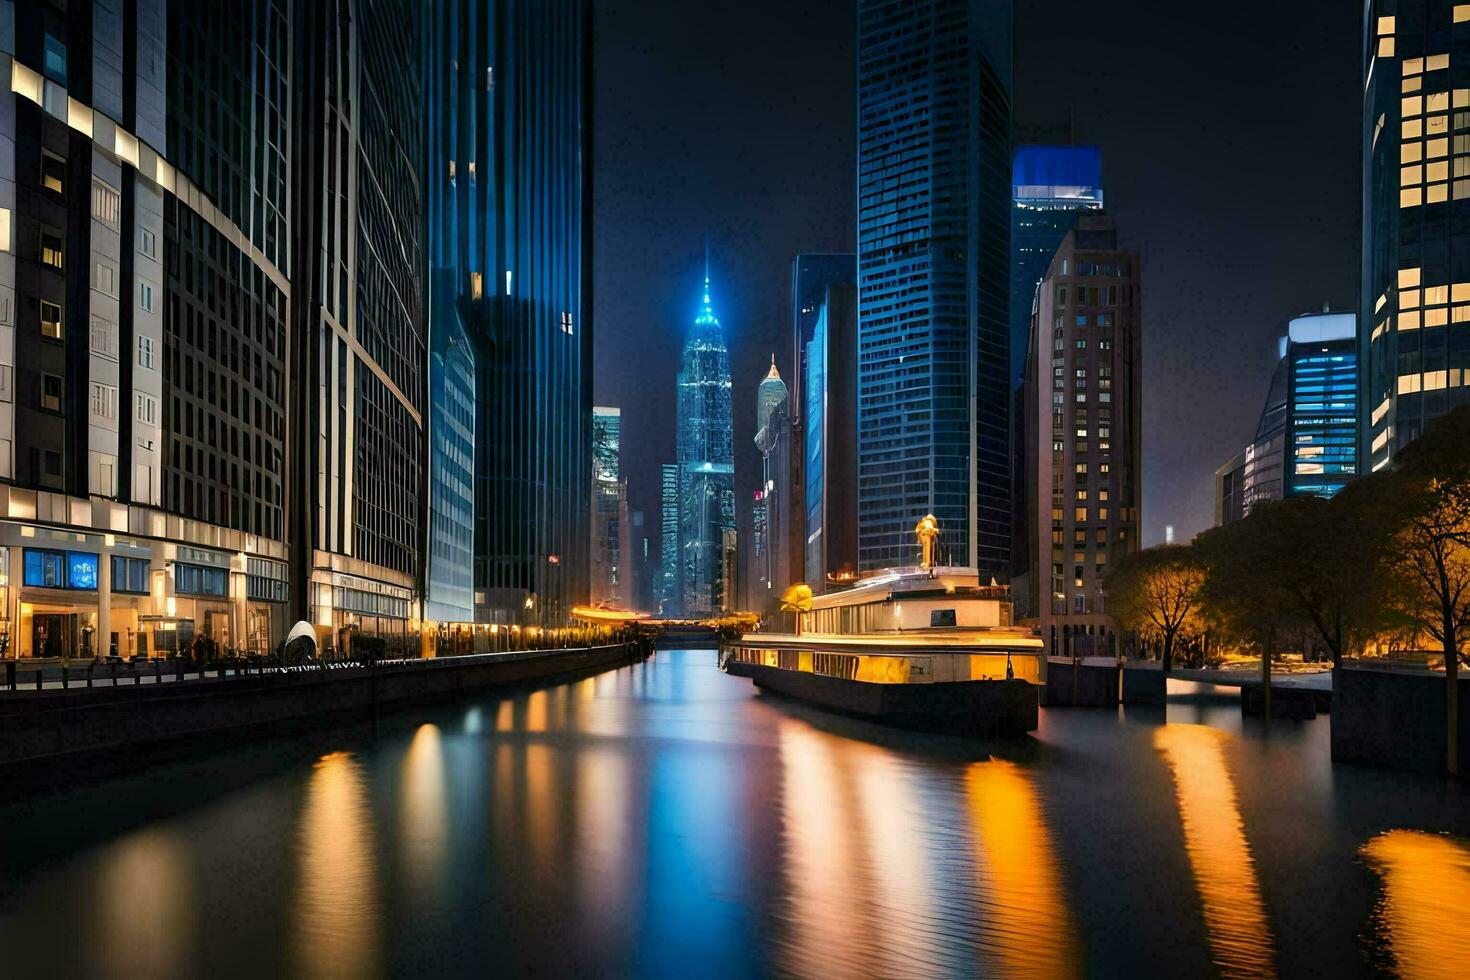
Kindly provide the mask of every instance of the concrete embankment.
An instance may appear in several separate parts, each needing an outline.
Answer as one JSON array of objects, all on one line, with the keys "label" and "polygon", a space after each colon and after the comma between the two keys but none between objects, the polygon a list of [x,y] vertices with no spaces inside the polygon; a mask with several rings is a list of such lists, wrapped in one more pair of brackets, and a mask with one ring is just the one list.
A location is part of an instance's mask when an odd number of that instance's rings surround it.
[{"label": "concrete embankment", "polygon": [[[1448,734],[1446,694],[1447,682],[1444,674],[1426,671],[1410,672],[1345,667],[1335,672],[1331,738],[1332,760],[1391,769],[1427,773],[1442,773],[1446,769]],[[1466,777],[1470,761],[1470,677],[1458,679],[1458,747],[1461,775]]]},{"label": "concrete embankment", "polygon": [[480,655],[390,663],[373,666],[274,672],[222,679],[210,678],[144,686],[0,693],[0,768],[127,749],[163,746],[214,733],[299,729],[305,723],[372,714],[381,707],[445,698],[485,689],[560,682],[643,659],[647,652],[638,642],[580,649]]}]

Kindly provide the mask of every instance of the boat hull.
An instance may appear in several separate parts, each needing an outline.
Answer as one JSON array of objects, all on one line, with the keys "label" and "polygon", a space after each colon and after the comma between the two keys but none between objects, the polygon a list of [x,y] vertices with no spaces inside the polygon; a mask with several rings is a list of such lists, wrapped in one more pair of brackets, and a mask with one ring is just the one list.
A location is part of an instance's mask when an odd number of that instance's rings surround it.
[{"label": "boat hull", "polygon": [[732,675],[750,678],[757,687],[805,701],[835,712],[901,728],[975,736],[1019,736],[1038,728],[1040,687],[1019,679],[904,684],[876,683],[730,660],[725,669]]}]

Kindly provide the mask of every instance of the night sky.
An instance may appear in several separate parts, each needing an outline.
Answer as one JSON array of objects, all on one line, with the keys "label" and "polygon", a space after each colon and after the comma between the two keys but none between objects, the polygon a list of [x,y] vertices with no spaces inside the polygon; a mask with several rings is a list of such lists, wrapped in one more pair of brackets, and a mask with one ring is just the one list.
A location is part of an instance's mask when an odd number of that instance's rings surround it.
[{"label": "night sky", "polygon": [[[1184,541],[1213,521],[1213,471],[1253,435],[1287,318],[1310,309],[1355,307],[1358,275],[1361,6],[1336,0],[1291,0],[1269,10],[1159,1],[1105,8],[1079,0],[1028,2],[1017,7],[1014,109],[1017,126],[1073,124],[1077,142],[1102,147],[1106,197],[1124,245],[1142,253],[1144,329],[1144,543],[1161,542],[1168,523]],[[774,351],[783,377],[790,371],[790,265],[798,251],[852,251],[855,241],[854,0],[690,4],[685,0],[598,0],[594,124],[596,401],[623,408],[623,457],[633,508],[646,511],[656,561],[659,464],[674,459],[675,377],[684,334],[696,311],[707,234],[711,242],[714,303],[731,349],[738,494],[743,519],[760,474],[753,443],[756,388]]]}]

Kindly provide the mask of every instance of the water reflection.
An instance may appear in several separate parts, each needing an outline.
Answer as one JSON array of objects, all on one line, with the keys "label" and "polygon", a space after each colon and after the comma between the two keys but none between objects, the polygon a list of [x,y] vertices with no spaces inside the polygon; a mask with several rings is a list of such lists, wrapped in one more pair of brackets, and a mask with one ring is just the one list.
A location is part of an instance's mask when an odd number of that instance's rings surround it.
[{"label": "water reflection", "polygon": [[[1411,976],[1453,976],[1470,957],[1463,915],[1470,902],[1470,795],[1460,783],[1332,766],[1326,718],[1261,737],[1232,710],[1238,736],[1163,723],[1165,713],[1052,711],[1035,737],[1003,746],[878,729],[765,696],[716,670],[713,652],[674,654],[557,689],[386,714],[377,729],[262,741],[0,809],[0,976],[210,976],[691,975],[1122,977],[1271,974],[1357,976],[1377,967]],[[1451,831],[1453,838],[1395,831],[1358,850],[1375,833],[1402,824]]]},{"label": "water reflection", "polygon": [[789,719],[780,726],[780,756],[782,767],[784,840],[786,848],[784,867],[790,909],[788,921],[791,934],[783,949],[790,959],[782,966],[795,975],[863,976],[873,934],[869,923],[870,883],[851,873],[849,866],[862,849],[859,809],[852,805],[851,775],[828,739]]},{"label": "water reflection", "polygon": [[1410,980],[1452,980],[1466,976],[1470,964],[1470,841],[1409,830],[1391,830],[1378,835],[1361,848],[1362,855],[1381,877],[1383,893],[1372,918],[1373,941],[1391,957],[1396,973]]},{"label": "water reflection", "polygon": [[1224,760],[1223,743],[1229,736],[1215,729],[1191,725],[1170,724],[1156,730],[1154,744],[1172,770],[1187,851],[1202,905],[1213,959],[1224,977],[1259,977],[1275,975],[1273,942],[1251,853],[1245,833],[1233,782]]},{"label": "water reflection", "polygon": [[1044,980],[1080,976],[1080,952],[1058,864],[1037,793],[1027,772],[1009,761],[995,760],[970,766],[965,777],[982,885],[981,918],[985,925],[983,943],[995,951],[1006,976]]},{"label": "water reflection", "polygon": [[402,789],[400,803],[400,835],[404,873],[411,898],[419,903],[436,898],[441,889],[448,848],[448,816],[446,808],[445,767],[439,727],[425,723],[417,729],[404,757]]},{"label": "water reflection", "polygon": [[379,907],[371,810],[366,781],[359,763],[348,753],[336,752],[319,759],[308,782],[296,848],[300,867],[292,917],[294,959],[301,975],[316,977],[361,977],[378,975],[380,967]]},{"label": "water reflection", "polygon": [[1080,974],[1081,956],[1056,854],[1036,788],[1026,770],[1005,760],[974,763],[959,772],[864,742],[815,730],[802,722],[785,717],[778,728],[782,775],[783,873],[787,894],[782,971],[807,976],[944,976],[971,972],[1026,978],[1065,978]]},{"label": "water reflection", "polygon": [[99,975],[125,975],[158,977],[181,976],[186,972],[183,966],[196,939],[192,879],[184,849],[176,834],[159,829],[133,835],[122,841],[107,856],[101,868],[101,940],[96,950],[98,957],[94,970]]}]

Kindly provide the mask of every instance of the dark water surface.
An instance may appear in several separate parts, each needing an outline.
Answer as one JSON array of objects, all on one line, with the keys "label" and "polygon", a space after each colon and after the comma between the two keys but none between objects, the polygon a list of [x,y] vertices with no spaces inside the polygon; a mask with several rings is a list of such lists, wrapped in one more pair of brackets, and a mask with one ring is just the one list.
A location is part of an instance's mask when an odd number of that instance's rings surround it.
[{"label": "dark water surface", "polygon": [[906,734],[854,722],[755,693],[749,682],[718,673],[713,652],[661,652],[652,661],[549,690],[414,711],[366,728],[251,743],[0,809],[0,975],[170,976],[645,975],[709,977],[774,973],[816,976],[1352,976],[1381,972],[1416,977],[1464,977],[1470,969],[1470,792],[1442,781],[1329,765],[1329,720],[1243,724],[1235,701],[1175,698],[1166,710],[1045,710],[1035,737],[1005,744]]}]

